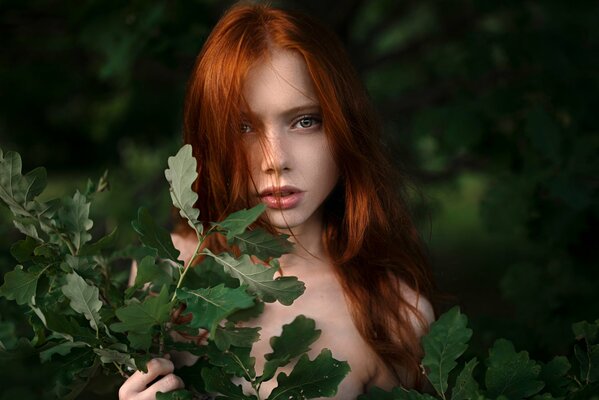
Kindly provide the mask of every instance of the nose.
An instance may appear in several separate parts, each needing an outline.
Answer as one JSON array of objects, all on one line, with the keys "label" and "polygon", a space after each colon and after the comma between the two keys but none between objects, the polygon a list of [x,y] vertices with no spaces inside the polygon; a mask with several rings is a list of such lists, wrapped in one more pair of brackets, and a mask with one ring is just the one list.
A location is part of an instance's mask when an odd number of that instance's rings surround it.
[{"label": "nose", "polygon": [[262,172],[271,175],[279,175],[286,171],[290,170],[290,157],[288,139],[286,138],[284,133],[276,132],[268,132],[264,137],[262,145],[262,161],[261,166]]}]

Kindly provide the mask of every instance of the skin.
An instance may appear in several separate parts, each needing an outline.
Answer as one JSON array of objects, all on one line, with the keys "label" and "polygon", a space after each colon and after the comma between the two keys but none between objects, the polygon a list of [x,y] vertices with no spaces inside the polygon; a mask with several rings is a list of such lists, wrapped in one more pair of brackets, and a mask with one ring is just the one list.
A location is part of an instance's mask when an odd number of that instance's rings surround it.
[{"label": "skin", "polygon": [[[250,155],[251,174],[253,183],[249,183],[256,202],[260,201],[259,193],[266,188],[279,185],[291,185],[303,191],[301,201],[291,209],[268,208],[266,213],[267,219],[282,233],[293,233],[292,240],[297,242],[293,253],[282,256],[280,260],[282,274],[297,277],[306,284],[306,292],[290,306],[267,302],[263,314],[244,326],[261,326],[261,338],[253,347],[252,354],[256,359],[256,373],[261,375],[264,364],[264,355],[272,351],[269,342],[270,337],[281,334],[283,325],[292,322],[297,315],[302,314],[316,321],[316,327],[322,331],[320,338],[312,346],[308,354],[311,360],[324,348],[329,348],[335,358],[349,362],[351,371],[341,383],[334,399],[354,399],[373,385],[387,389],[401,384],[362,338],[354,325],[343,291],[322,244],[322,204],[337,182],[339,173],[331,154],[322,125],[318,102],[303,59],[296,53],[274,48],[269,59],[251,69],[244,87],[244,96],[249,107],[246,111],[249,122],[242,127],[241,137]],[[153,398],[158,386],[162,389],[174,390],[181,387],[181,383],[172,372],[172,362],[160,358],[146,374],[137,372],[121,386],[120,399],[140,399]],[[398,281],[399,290],[423,315],[429,323],[433,320],[433,311],[429,302]],[[174,244],[181,252],[182,258],[189,258],[196,245],[192,240],[174,236]],[[260,389],[260,397],[265,399],[277,383],[274,379],[264,383]],[[195,360],[190,355],[179,355],[177,364],[192,364]],[[159,375],[166,376],[146,389],[146,385]],[[289,375],[294,366],[292,362],[281,370]],[[421,335],[424,330],[413,317],[413,324]],[[246,393],[254,393],[249,385],[243,385]]]}]

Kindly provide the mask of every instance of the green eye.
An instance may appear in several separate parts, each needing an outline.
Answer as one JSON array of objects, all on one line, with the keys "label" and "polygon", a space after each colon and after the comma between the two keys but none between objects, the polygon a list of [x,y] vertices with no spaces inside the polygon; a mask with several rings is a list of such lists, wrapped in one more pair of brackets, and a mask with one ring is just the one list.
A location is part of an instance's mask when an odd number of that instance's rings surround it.
[{"label": "green eye", "polygon": [[296,121],[295,126],[299,128],[306,129],[311,128],[321,123],[321,119],[313,116],[304,116],[299,119]]},{"label": "green eye", "polygon": [[308,128],[312,126],[314,122],[315,121],[311,118],[303,118],[303,119],[299,121],[299,125],[304,128]]}]

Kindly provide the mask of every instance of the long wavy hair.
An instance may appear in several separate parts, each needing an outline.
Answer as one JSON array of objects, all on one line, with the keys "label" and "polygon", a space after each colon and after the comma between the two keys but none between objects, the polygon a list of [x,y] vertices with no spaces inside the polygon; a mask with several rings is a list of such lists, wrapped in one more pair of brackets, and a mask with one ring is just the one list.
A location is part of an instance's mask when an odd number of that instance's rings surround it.
[{"label": "long wavy hair", "polygon": [[[325,202],[323,241],[327,252],[332,261],[350,307],[354,324],[364,339],[404,385],[419,387],[421,382],[420,363],[422,352],[413,318],[414,314],[425,330],[426,322],[411,301],[403,296],[400,283],[408,286],[419,295],[430,299],[433,294],[433,281],[425,252],[403,197],[403,179],[388,160],[381,145],[379,124],[368,97],[339,40],[333,33],[304,14],[253,4],[238,4],[229,9],[213,29],[196,61],[188,84],[184,113],[184,141],[192,145],[198,164],[198,177],[193,189],[200,195],[196,204],[204,221],[217,221],[234,211],[249,206],[248,185],[250,177],[247,159],[240,138],[244,80],[250,67],[266,59],[274,47],[296,52],[304,59],[322,110],[323,125],[332,153],[340,172],[339,183]],[[258,223],[268,227],[267,220]],[[182,232],[187,224],[179,224]]]}]

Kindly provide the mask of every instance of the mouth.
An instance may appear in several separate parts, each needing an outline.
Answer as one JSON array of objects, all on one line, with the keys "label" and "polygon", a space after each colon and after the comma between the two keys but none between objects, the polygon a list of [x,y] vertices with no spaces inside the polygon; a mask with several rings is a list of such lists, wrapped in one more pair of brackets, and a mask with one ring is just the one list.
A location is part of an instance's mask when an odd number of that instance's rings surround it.
[{"label": "mouth", "polygon": [[268,208],[277,209],[288,209],[297,206],[301,200],[304,192],[297,188],[290,186],[284,186],[282,187],[271,187],[261,191],[259,194],[260,199]]}]

